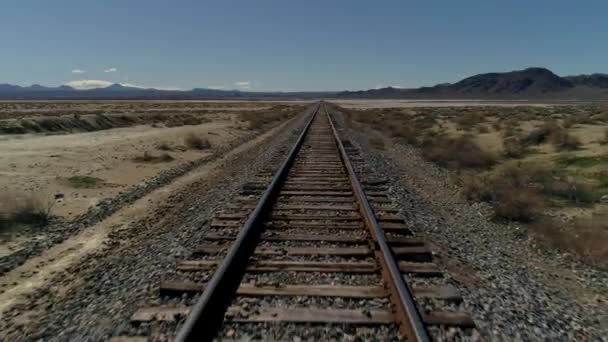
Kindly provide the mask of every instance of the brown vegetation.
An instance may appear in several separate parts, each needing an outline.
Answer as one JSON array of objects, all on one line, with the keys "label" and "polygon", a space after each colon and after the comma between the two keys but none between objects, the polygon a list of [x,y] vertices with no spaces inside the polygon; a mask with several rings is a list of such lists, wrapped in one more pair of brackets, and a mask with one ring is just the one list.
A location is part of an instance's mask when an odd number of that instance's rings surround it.
[{"label": "brown vegetation", "polygon": [[27,195],[21,194],[3,194],[0,198],[0,231],[16,226],[23,225],[38,227],[47,225],[50,221],[51,217],[51,212],[55,201],[50,201],[45,202],[40,196]]},{"label": "brown vegetation", "polygon": [[[608,155],[599,147],[608,144],[608,129],[603,129],[602,136],[598,137],[597,125],[608,125],[608,110],[601,106],[583,106],[525,107],[470,107],[386,108],[361,110],[351,109],[346,111],[347,122],[353,125],[367,126],[397,142],[406,143],[420,149],[425,158],[437,164],[457,171],[463,194],[471,201],[486,202],[492,207],[494,219],[501,221],[525,222],[536,235],[559,248],[582,256],[588,260],[607,260],[606,225],[599,224],[600,219],[588,220],[584,218],[590,210],[599,209],[605,211],[605,207],[595,205],[608,193],[608,175],[602,168],[608,160]],[[568,217],[569,224],[561,224],[555,229],[544,229],[547,216]],[[567,209],[578,206],[576,212]],[[594,239],[592,243],[584,244],[588,239]]]},{"label": "brown vegetation", "polygon": [[203,150],[211,148],[211,145],[208,139],[204,137],[201,137],[193,133],[190,133],[185,137],[184,142],[186,146],[192,149]]},{"label": "brown vegetation", "polygon": [[276,105],[271,108],[264,111],[257,111],[243,112],[239,114],[240,120],[246,123],[248,129],[255,130],[260,130],[272,125],[288,119],[302,112],[305,107],[297,105]]},{"label": "brown vegetation", "polygon": [[427,159],[440,165],[455,168],[486,168],[491,166],[496,162],[496,158],[490,153],[484,150],[469,136],[463,136],[456,138],[438,138],[423,149],[423,154]]},{"label": "brown vegetation", "polygon": [[529,233],[541,243],[558,249],[565,252],[573,253],[594,264],[604,269],[608,269],[608,218],[604,215],[596,215],[589,218],[582,218],[576,219],[571,222],[561,222],[554,219],[546,218],[534,223],[529,226]]},{"label": "brown vegetation", "polygon": [[150,163],[169,162],[174,160],[175,158],[169,154],[167,153],[163,153],[159,155],[150,154],[149,152],[144,152],[144,154],[139,156],[134,157],[133,160],[136,162],[146,163]]}]

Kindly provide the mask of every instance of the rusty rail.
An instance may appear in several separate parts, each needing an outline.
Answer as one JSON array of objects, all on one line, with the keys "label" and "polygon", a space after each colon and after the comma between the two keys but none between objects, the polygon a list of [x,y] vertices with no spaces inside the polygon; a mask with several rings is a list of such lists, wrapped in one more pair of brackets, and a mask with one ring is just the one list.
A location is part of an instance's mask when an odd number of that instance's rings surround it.
[{"label": "rusty rail", "polygon": [[194,306],[177,335],[175,341],[179,342],[202,341],[212,341],[223,321],[224,315],[245,271],[247,261],[253,252],[260,235],[260,224],[275,200],[283,182],[289,171],[301,147],[305,137],[313,120],[319,111],[320,103],[317,106],[287,157],[273,178],[269,186],[260,199],[255,208],[248,218],[222,262],[216,270],[202,295]]},{"label": "rusty rail", "polygon": [[362,188],[355,171],[350,161],[330,115],[326,108],[325,104],[321,104],[328,118],[330,126],[339,149],[341,159],[347,170],[352,188],[358,203],[359,211],[374,241],[376,252],[376,256],[382,267],[382,274],[387,286],[390,291],[390,298],[399,328],[401,332],[408,340],[415,341],[430,341],[430,338],[414,302],[411,290],[403,278],[391,249]]}]

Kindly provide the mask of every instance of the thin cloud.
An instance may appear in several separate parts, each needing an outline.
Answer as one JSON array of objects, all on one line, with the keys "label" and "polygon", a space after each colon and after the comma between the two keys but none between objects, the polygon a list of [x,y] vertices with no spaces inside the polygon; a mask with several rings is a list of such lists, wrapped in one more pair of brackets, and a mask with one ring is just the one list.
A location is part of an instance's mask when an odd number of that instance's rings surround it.
[{"label": "thin cloud", "polygon": [[252,87],[252,82],[248,81],[237,81],[239,82],[235,82],[235,86],[240,87],[238,88],[249,89]]},{"label": "thin cloud", "polygon": [[118,70],[117,68],[113,67],[109,68],[104,70],[105,73],[110,73],[117,72]]},{"label": "thin cloud", "polygon": [[75,74],[82,74],[86,72],[85,70],[79,69],[73,69],[71,72]]}]

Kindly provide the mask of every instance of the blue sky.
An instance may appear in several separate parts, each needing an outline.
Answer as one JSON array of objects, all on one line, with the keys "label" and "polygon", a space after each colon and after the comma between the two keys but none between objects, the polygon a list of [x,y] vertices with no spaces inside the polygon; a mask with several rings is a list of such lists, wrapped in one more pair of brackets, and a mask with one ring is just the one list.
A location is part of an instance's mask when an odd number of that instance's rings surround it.
[{"label": "blue sky", "polygon": [[507,1],[473,0],[418,1],[412,0],[379,1],[337,0],[282,1],[248,0],[237,1],[75,0],[1,0],[0,5],[0,83],[57,85],[75,81],[92,80],[168,88],[207,87],[260,90],[325,90],[362,89],[390,85],[408,87],[455,81],[479,72],[506,71],[532,66],[544,66],[561,75],[598,72],[608,72],[608,1],[516,0]]}]

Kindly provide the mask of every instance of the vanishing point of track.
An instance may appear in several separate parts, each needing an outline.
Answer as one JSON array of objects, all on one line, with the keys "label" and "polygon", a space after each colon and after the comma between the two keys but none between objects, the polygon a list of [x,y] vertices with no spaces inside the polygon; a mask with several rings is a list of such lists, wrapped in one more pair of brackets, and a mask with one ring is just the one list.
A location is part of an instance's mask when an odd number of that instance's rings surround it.
[{"label": "vanishing point of track", "polygon": [[[415,238],[390,199],[386,180],[376,179],[371,174],[362,179],[355,165],[363,161],[348,141],[342,142],[325,103],[317,104],[296,142],[286,156],[277,156],[273,162],[244,187],[236,204],[216,216],[199,248],[194,251],[191,259],[178,262],[177,269],[187,280],[163,282],[159,290],[161,297],[190,298],[184,302],[141,308],[131,317],[132,323],[146,326],[142,331],[152,340],[209,341],[219,337],[229,340],[252,335],[248,326],[264,324],[263,329],[288,325],[310,329],[331,325],[349,326],[384,329],[377,339],[400,339],[426,341],[433,339],[428,327],[468,329],[475,325],[466,313],[450,310],[429,312],[421,309],[417,301],[424,300],[458,302],[462,300],[450,286],[412,285],[409,280],[419,277],[440,277],[441,273],[432,261],[432,254],[421,239]],[[123,341],[136,340],[141,337],[120,336],[113,339]],[[323,330],[316,337],[324,339]]]}]

